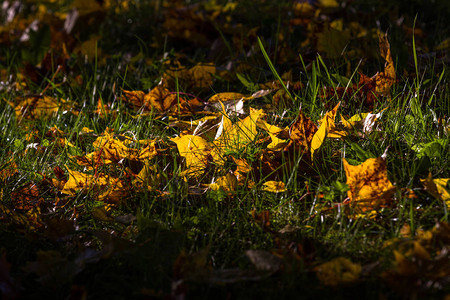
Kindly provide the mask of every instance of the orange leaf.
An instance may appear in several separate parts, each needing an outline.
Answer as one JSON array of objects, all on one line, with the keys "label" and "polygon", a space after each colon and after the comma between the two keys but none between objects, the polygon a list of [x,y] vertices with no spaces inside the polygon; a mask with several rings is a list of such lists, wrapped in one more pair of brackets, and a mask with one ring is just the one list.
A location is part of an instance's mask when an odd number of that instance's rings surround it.
[{"label": "orange leaf", "polygon": [[396,76],[394,64],[390,50],[390,46],[389,42],[387,38],[387,34],[383,35],[378,33],[379,41],[380,53],[386,62],[385,65],[384,72],[377,73],[374,77],[376,82],[376,92],[383,95],[387,95],[390,91],[390,87],[394,84],[396,80]]},{"label": "orange leaf", "polygon": [[381,157],[377,158],[370,158],[360,165],[355,166],[349,165],[345,158],[343,161],[344,168],[347,178],[347,185],[349,186],[348,197],[352,203],[363,211],[366,211],[374,209],[380,206],[385,206],[389,204],[394,191],[394,187],[387,177],[387,170],[386,161]]},{"label": "orange leaf", "polygon": [[22,210],[30,210],[35,207],[40,205],[41,202],[43,202],[43,198],[40,195],[39,189],[36,184],[30,183],[17,190],[13,191],[11,194],[11,198],[15,209]]},{"label": "orange leaf", "polygon": [[169,109],[177,100],[176,94],[171,94],[168,89],[162,86],[163,85],[159,85],[154,88],[147,94],[144,97],[144,105],[149,111],[153,107],[160,112],[163,112]]},{"label": "orange leaf", "polygon": [[122,90],[122,95],[121,100],[125,102],[129,103],[135,107],[135,109],[137,109],[141,108],[144,104],[144,99],[145,93],[142,91],[134,91]]},{"label": "orange leaf", "polygon": [[3,167],[1,171],[0,169],[0,181],[5,181],[17,173],[17,165],[13,159],[10,159]]}]

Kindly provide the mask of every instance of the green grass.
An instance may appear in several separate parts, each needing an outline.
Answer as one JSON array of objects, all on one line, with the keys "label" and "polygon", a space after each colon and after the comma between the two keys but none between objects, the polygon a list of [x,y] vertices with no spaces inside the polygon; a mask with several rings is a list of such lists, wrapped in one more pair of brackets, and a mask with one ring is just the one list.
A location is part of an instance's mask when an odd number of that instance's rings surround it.
[{"label": "green grass", "polygon": [[[168,115],[153,110],[142,115],[120,100],[124,90],[149,90],[156,86],[168,67],[167,62],[179,55],[185,67],[208,61],[209,45],[191,45],[165,28],[158,14],[171,9],[151,3],[132,3],[128,11],[116,15],[111,9],[98,32],[102,36],[95,53],[103,52],[88,59],[74,50],[69,59],[70,69],[56,75],[51,71],[39,83],[20,76],[27,60],[36,67],[51,44],[41,45],[38,37],[27,44],[14,40],[10,50],[0,50],[1,85],[0,92],[0,173],[12,168],[18,171],[10,176],[0,177],[0,252],[6,259],[0,262],[0,270],[7,270],[5,262],[10,263],[10,286],[24,298],[64,298],[85,292],[88,298],[164,298],[185,293],[187,298],[305,298],[329,297],[334,299],[355,298],[441,298],[449,292],[445,279],[431,274],[449,262],[437,258],[449,243],[447,231],[426,241],[420,238],[421,232],[431,230],[438,221],[448,225],[448,206],[426,190],[420,180],[431,174],[433,178],[450,178],[448,66],[420,61],[427,41],[412,39],[412,65],[396,66],[398,81],[391,89],[391,100],[381,96],[371,112],[383,112],[377,123],[379,129],[365,136],[360,131],[342,139],[326,139],[311,162],[308,153],[288,152],[281,155],[279,169],[271,173],[263,172],[261,156],[269,142],[255,142],[242,149],[223,154],[228,158],[224,169],[214,165],[200,178],[184,180],[180,173],[185,170],[185,163],[171,139],[183,130],[172,125]],[[187,79],[175,78],[172,92],[181,93],[194,94],[204,101],[218,92],[252,93],[258,84],[279,80],[285,72],[292,71],[293,81],[301,80],[303,87],[297,90],[282,84],[287,96],[275,107],[272,94],[245,102],[245,110],[264,108],[267,122],[282,128],[294,124],[300,109],[316,123],[339,101],[343,101],[336,118],[367,112],[356,92],[346,101],[337,95],[322,99],[323,88],[350,87],[359,80],[358,71],[370,76],[383,69],[384,62],[368,53],[367,62],[351,55],[329,60],[325,54],[313,55],[313,45],[301,45],[302,40],[288,33],[287,14],[289,3],[283,2],[277,6],[258,6],[259,16],[245,5],[230,13],[222,12],[212,32],[198,33],[215,36],[223,45],[213,62],[220,69],[225,69],[227,63],[233,64],[232,71],[215,74],[214,85],[207,88],[192,87]],[[151,178],[160,180],[153,190],[133,188],[118,205],[106,205],[97,199],[98,190],[90,189],[67,196],[50,183],[56,176],[53,170],[59,166],[68,177],[68,170],[113,176],[129,183],[125,170],[141,169],[143,165],[128,159],[89,170],[78,165],[71,157],[94,152],[93,142],[109,127],[118,139],[132,139],[131,148],[142,149],[139,140],[156,139],[161,151],[152,161]],[[382,156],[387,149],[388,178],[396,187],[392,207],[376,208],[376,214],[356,217],[357,211],[351,205],[341,205],[347,197],[346,177],[342,161],[344,157],[353,164],[360,164],[369,158]],[[61,111],[51,117],[20,121],[7,101],[41,93],[48,86],[45,96],[76,102],[77,115]],[[363,267],[359,278],[353,282],[329,287],[320,282],[315,271],[318,265],[342,256]],[[254,166],[245,180],[254,182],[254,187],[239,186],[232,192],[207,190],[204,185],[236,168],[233,158],[247,158]],[[400,274],[394,260],[394,252],[414,247],[413,241],[424,243],[431,259],[423,259],[415,252],[406,258],[416,267],[429,266],[414,273]],[[263,250],[282,261],[282,267],[272,272],[265,271],[246,254],[246,250]],[[253,37],[225,26],[227,13],[239,24],[248,16],[245,28],[262,27]],[[282,194],[263,191],[263,183],[274,178],[285,183],[287,191]],[[109,104],[114,113],[102,118],[96,112],[98,98]],[[275,49],[287,45],[299,51],[290,61]],[[54,126],[63,131],[63,138],[75,146],[61,145],[49,129]],[[252,216],[252,210],[255,215],[269,211],[270,226],[263,225],[264,221]],[[22,188],[34,185],[39,194],[25,195]],[[405,224],[411,227],[411,235],[401,235]],[[374,53],[378,54],[377,44],[368,35],[366,43],[374,43]],[[51,30],[44,26],[37,33],[46,36]],[[395,51],[400,38],[391,42],[391,52]],[[260,129],[255,141],[268,136]],[[397,26],[391,36],[404,34]],[[408,199],[407,189],[413,190],[416,196]],[[201,118],[200,114],[182,118],[186,120]],[[80,133],[83,127],[93,129],[92,133]],[[381,11],[377,11],[382,21],[388,16]],[[323,10],[324,17],[333,13]],[[17,87],[23,81],[27,87]]]}]

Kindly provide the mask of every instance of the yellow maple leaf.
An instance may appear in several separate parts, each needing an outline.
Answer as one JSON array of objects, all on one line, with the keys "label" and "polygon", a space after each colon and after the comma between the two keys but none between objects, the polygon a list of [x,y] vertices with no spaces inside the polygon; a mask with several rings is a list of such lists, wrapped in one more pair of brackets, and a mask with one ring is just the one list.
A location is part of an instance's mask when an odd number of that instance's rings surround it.
[{"label": "yellow maple leaf", "polygon": [[186,170],[181,174],[190,177],[197,178],[202,175],[204,171],[208,164],[211,147],[207,141],[201,137],[192,135],[184,135],[180,137],[171,138],[170,140],[176,143],[179,152],[181,156],[185,158],[186,166]]},{"label": "yellow maple leaf", "polygon": [[267,144],[267,149],[276,150],[277,150],[281,149],[285,147],[289,144],[288,140],[278,138],[276,135],[269,132],[268,133],[271,139],[271,142],[268,146]]},{"label": "yellow maple leaf", "polygon": [[225,113],[223,117],[224,123],[222,132],[220,136],[214,141],[215,149],[215,155],[212,155],[216,158],[220,157],[226,150],[236,151],[244,147],[253,142],[257,134],[257,122],[266,115],[262,109],[258,110],[250,108],[250,115],[232,125],[231,121]]},{"label": "yellow maple leaf", "polygon": [[52,116],[59,111],[59,105],[56,99],[46,96],[35,96],[31,97],[28,97],[20,101],[16,105],[15,103],[7,102],[14,107],[15,112],[17,119],[25,118],[30,119],[43,118],[47,118]]},{"label": "yellow maple leaf", "polygon": [[151,159],[158,155],[158,151],[155,140],[142,140],[138,142],[144,147],[138,149],[128,148],[127,145],[132,141],[127,139],[121,140],[114,138],[114,135],[106,131],[94,141],[93,146],[97,149],[93,152],[89,153],[84,156],[79,156],[75,157],[79,165],[87,167],[89,169],[96,165],[104,165],[117,163],[125,158],[132,161],[141,161],[147,159]]},{"label": "yellow maple leaf", "polygon": [[229,172],[224,176],[220,177],[215,181],[215,183],[209,185],[210,188],[215,191],[221,189],[226,192],[231,192],[236,190],[237,184],[238,182],[236,177],[233,173]]},{"label": "yellow maple leaf", "polygon": [[340,101],[331,111],[327,112],[320,122],[321,124],[318,130],[317,131],[314,135],[311,141],[311,146],[310,150],[311,154],[311,159],[313,159],[314,153],[317,149],[318,150],[327,136],[329,131],[335,128],[335,122],[334,122],[337,110],[340,105]]},{"label": "yellow maple leaf", "polygon": [[157,170],[155,166],[150,164],[150,160],[146,159],[144,162],[144,165],[140,172],[138,173],[133,181],[133,186],[138,187],[145,186],[148,190],[152,190],[158,183],[159,185],[160,176],[161,175],[157,174]]},{"label": "yellow maple leaf", "polygon": [[359,277],[362,270],[361,265],[353,263],[346,258],[342,257],[338,257],[322,264],[314,268],[314,270],[319,280],[325,285],[332,286],[336,286],[340,284],[348,284],[356,281]]},{"label": "yellow maple leaf", "polygon": [[278,193],[287,191],[284,182],[280,181],[268,181],[263,184],[263,190],[266,191],[274,193]]},{"label": "yellow maple leaf", "polygon": [[387,177],[387,167],[385,159],[380,157],[378,158],[370,158],[361,164],[356,166],[350,165],[344,157],[343,164],[347,179],[346,183],[349,187],[348,196],[352,204],[364,211],[372,210],[380,206],[385,206],[389,204],[392,195],[394,191],[394,187]]},{"label": "yellow maple leaf", "polygon": [[108,175],[102,174],[94,175],[68,169],[69,178],[60,191],[61,192],[68,195],[73,196],[78,192],[95,191],[94,195],[98,200],[113,203],[123,202],[128,191],[119,178],[115,178]]},{"label": "yellow maple leaf", "polygon": [[450,178],[442,178],[432,179],[431,172],[428,177],[425,179],[420,179],[420,180],[425,187],[426,190],[432,195],[436,198],[440,199],[445,202],[446,205],[449,210],[450,208],[450,192],[447,188],[447,185],[450,179]]}]

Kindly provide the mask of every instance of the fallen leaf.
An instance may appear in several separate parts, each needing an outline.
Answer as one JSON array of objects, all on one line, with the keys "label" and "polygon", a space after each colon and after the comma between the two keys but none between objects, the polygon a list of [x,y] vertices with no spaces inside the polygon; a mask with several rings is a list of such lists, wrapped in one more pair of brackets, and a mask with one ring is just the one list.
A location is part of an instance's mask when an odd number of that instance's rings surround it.
[{"label": "fallen leaf", "polygon": [[263,190],[266,191],[274,193],[278,193],[287,191],[284,182],[280,181],[268,181],[263,184]]},{"label": "fallen leaf", "polygon": [[182,176],[183,175],[190,177],[196,178],[200,177],[203,173],[209,162],[209,157],[211,149],[210,144],[206,140],[201,137],[192,135],[184,135],[182,136],[169,139],[173,142],[176,143],[180,156],[185,158],[186,170],[182,172]]},{"label": "fallen leaf", "polygon": [[290,129],[290,136],[291,140],[293,140],[295,144],[302,146],[309,151],[311,144],[313,138],[317,131],[317,127],[311,119],[305,116],[300,108],[299,114],[296,120]]},{"label": "fallen leaf", "polygon": [[384,72],[377,73],[374,77],[376,84],[376,92],[382,95],[389,95],[391,86],[396,82],[396,76],[394,64],[391,53],[390,49],[390,45],[387,37],[387,33],[383,35],[383,34],[378,33],[379,41],[380,53],[386,62],[385,65]]},{"label": "fallen leaf", "polygon": [[215,181],[215,183],[209,185],[209,187],[213,190],[217,191],[217,190],[221,189],[226,192],[232,192],[236,190],[237,184],[237,179],[236,177],[233,173],[229,172],[224,176],[220,177]]},{"label": "fallen leaf", "polygon": [[450,208],[450,192],[447,187],[450,180],[450,178],[442,178],[432,179],[432,176],[430,172],[429,175],[426,179],[420,179],[421,183],[424,185],[426,190],[434,197],[443,201],[446,205],[449,210]]},{"label": "fallen leaf", "polygon": [[334,122],[337,110],[340,105],[340,101],[331,111],[327,112],[320,122],[320,126],[316,133],[314,135],[311,141],[310,151],[311,153],[311,158],[312,160],[315,152],[315,151],[319,149],[325,139],[328,135],[328,132],[334,129],[335,127],[335,122]]},{"label": "fallen leaf", "polygon": [[350,165],[344,157],[343,164],[347,179],[346,183],[349,187],[348,196],[352,205],[364,211],[368,211],[381,206],[383,207],[389,205],[391,201],[391,197],[394,191],[394,187],[387,177],[387,167],[385,159],[380,157],[378,158],[370,158],[360,165],[354,166]]},{"label": "fallen leaf", "polygon": [[362,269],[360,265],[352,262],[346,258],[342,257],[338,257],[328,262],[322,264],[314,268],[314,272],[315,271],[318,278],[324,285],[333,286],[337,286],[341,284],[349,284],[357,281],[360,275]]}]

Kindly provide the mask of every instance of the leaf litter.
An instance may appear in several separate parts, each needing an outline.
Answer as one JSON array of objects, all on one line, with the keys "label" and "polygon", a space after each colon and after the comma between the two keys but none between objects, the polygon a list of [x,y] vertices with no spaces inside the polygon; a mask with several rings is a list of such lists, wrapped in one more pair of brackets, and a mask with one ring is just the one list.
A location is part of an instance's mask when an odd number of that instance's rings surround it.
[{"label": "leaf litter", "polygon": [[[115,86],[92,99],[95,108],[85,108],[87,100],[76,99],[79,91],[90,85],[89,78],[79,69],[82,64],[105,68],[115,58],[97,29],[91,32],[85,27],[95,28],[111,15],[127,15],[140,6],[137,1],[115,5],[112,1],[75,1],[60,12],[52,10],[53,1],[44,1],[32,9],[28,18],[17,1],[7,1],[0,29],[0,43],[21,48],[34,43],[38,35],[49,38],[42,52],[23,51],[24,68],[15,71],[1,67],[2,99],[21,132],[27,132],[25,139],[14,142],[15,151],[6,153],[0,172],[1,189],[0,218],[3,228],[26,235],[27,240],[36,235],[75,247],[72,251],[38,250],[33,258],[12,275],[6,255],[10,248],[2,248],[1,277],[5,283],[0,286],[1,293],[14,300],[25,285],[13,278],[35,274],[37,283],[45,287],[71,285],[70,296],[89,293],[74,283],[81,274],[99,261],[146,250],[150,240],[140,241],[140,231],[153,230],[142,225],[142,216],[131,210],[138,195],[154,199],[152,206],[177,197],[185,185],[188,192],[182,198],[191,204],[197,199],[227,203],[246,201],[252,192],[282,203],[257,212],[254,202],[238,222],[254,224],[273,241],[272,248],[245,250],[246,263],[236,259],[233,263],[247,266],[224,269],[213,265],[212,246],[189,252],[175,245],[167,254],[168,262],[155,262],[149,273],[164,269],[173,277],[171,290],[162,292],[141,288],[140,295],[185,297],[188,285],[203,283],[223,285],[249,281],[261,282],[296,270],[307,274],[324,286],[356,286],[378,276],[402,294],[410,283],[415,287],[410,293],[422,293],[427,290],[443,290],[448,282],[448,223],[440,221],[430,230],[411,228],[403,238],[386,239],[384,249],[390,259],[378,257],[375,262],[336,254],[322,256],[305,237],[299,242],[295,234],[310,232],[314,220],[337,216],[351,223],[363,219],[375,223],[405,207],[404,197],[417,202],[416,190],[446,212],[449,206],[448,171],[418,178],[424,188],[397,182],[385,157],[374,157],[360,147],[353,147],[354,154],[340,149],[330,154],[330,145],[375,142],[387,125],[383,117],[396,100],[393,91],[400,79],[387,34],[341,18],[329,19],[334,14],[339,15],[341,5],[335,1],[297,1],[287,8],[289,17],[276,34],[276,49],[271,49],[270,60],[289,69],[275,80],[257,83],[254,66],[264,62],[258,56],[256,39],[269,48],[271,42],[258,27],[251,28],[232,17],[240,11],[238,2],[216,3],[155,2],[153,9],[161,15],[153,25],[159,29],[146,46],[158,49],[169,43],[185,46],[156,60],[137,55],[127,58],[129,71],[139,73],[140,64],[158,66],[158,78],[147,85],[148,91],[130,89],[125,83],[117,93]],[[359,80],[346,73],[345,84],[329,79],[327,85],[317,87],[293,77],[299,70],[319,72],[321,58],[307,59],[316,49],[328,59],[342,59],[350,66],[350,60],[375,51],[385,65],[370,78],[358,69]],[[151,136],[141,140],[131,131],[99,126],[122,118],[121,114],[131,116],[137,123],[149,118],[171,134],[149,130]],[[53,126],[45,132],[35,124],[62,117],[94,120],[80,130]],[[320,172],[340,164],[345,183],[337,181],[310,191],[311,182],[321,180]],[[292,205],[313,198],[310,218],[283,220],[282,216]],[[48,166],[25,175],[20,162],[32,156],[50,157]],[[297,98],[311,90],[323,109],[319,114]],[[303,42],[295,48],[288,43],[297,25],[306,30]],[[216,83],[239,81],[248,91],[235,87],[216,92]],[[352,48],[352,42],[378,38],[378,50],[365,46]],[[185,54],[208,46],[205,61],[197,61]],[[178,244],[177,229],[163,229],[168,244]],[[448,136],[447,111],[438,120],[444,135]],[[89,222],[89,216],[103,229],[79,228],[81,222]],[[300,174],[311,181],[302,181],[303,189],[294,188]],[[411,107],[412,115],[419,116],[419,109]],[[70,97],[60,96],[68,86]],[[197,225],[203,221],[193,217],[190,222]],[[174,183],[180,185],[171,191],[167,187]],[[295,230],[291,223],[304,228]],[[354,115],[355,105],[361,110]],[[382,271],[377,264],[386,265]]]}]

